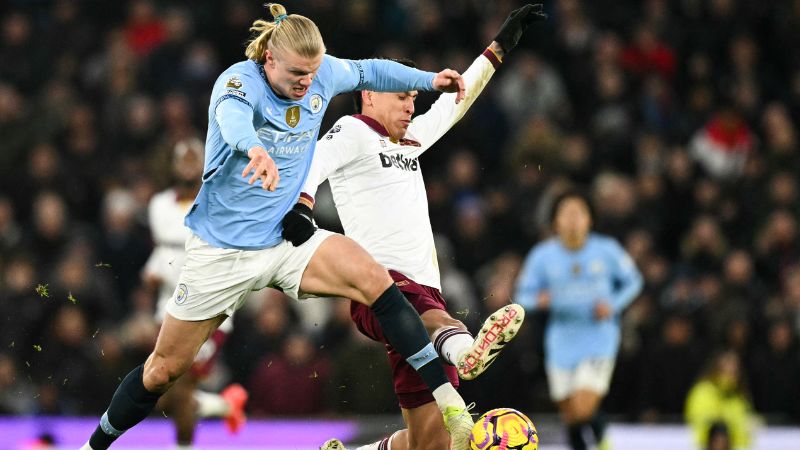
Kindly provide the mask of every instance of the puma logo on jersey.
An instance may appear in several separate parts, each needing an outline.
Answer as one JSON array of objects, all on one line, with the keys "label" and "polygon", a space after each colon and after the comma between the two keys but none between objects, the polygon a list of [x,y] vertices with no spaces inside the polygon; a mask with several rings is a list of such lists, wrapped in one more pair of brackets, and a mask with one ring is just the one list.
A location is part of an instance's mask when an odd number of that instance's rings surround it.
[{"label": "puma logo on jersey", "polygon": [[407,158],[401,155],[392,155],[390,156],[383,153],[378,153],[381,161],[382,167],[389,168],[393,166],[402,170],[411,171],[417,171],[419,166],[416,158],[412,159]]}]

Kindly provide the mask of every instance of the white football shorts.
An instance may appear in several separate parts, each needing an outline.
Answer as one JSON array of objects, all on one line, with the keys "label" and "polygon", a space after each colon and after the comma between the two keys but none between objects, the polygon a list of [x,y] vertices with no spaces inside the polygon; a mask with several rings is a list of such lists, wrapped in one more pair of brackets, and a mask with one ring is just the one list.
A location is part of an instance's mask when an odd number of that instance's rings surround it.
[{"label": "white football shorts", "polygon": [[565,400],[578,390],[588,390],[604,396],[608,391],[616,360],[612,358],[592,358],[583,361],[573,370],[551,367],[546,369],[551,399],[556,402]]},{"label": "white football shorts", "polygon": [[299,295],[299,287],[303,273],[311,258],[323,241],[335,233],[319,228],[310,239],[298,247],[285,240],[274,247],[256,250],[223,249],[212,246],[193,233],[186,241],[186,258],[174,292],[165,310],[175,318],[187,321],[205,320],[224,314],[230,316],[241,307],[250,292],[268,287],[278,288],[291,297],[297,299],[313,297],[313,295]]}]

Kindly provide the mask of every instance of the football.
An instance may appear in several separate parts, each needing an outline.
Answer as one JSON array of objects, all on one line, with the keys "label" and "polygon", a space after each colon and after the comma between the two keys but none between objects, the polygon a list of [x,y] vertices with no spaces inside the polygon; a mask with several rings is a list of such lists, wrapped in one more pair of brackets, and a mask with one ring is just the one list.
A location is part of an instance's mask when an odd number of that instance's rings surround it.
[{"label": "football", "polygon": [[498,408],[485,412],[475,423],[470,434],[470,446],[472,450],[536,450],[538,446],[538,435],[535,427],[531,420],[524,414],[511,408]]}]

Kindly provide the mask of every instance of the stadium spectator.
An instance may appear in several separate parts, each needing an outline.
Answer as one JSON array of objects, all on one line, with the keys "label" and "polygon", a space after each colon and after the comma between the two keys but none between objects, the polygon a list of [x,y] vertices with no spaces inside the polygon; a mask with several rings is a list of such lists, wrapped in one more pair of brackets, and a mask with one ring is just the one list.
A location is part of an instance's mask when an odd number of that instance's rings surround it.
[{"label": "stadium spectator", "polygon": [[253,386],[251,392],[251,400],[248,407],[254,416],[299,416],[318,415],[326,411],[325,392],[325,381],[330,373],[330,362],[327,356],[319,354],[309,336],[292,332],[287,338],[278,352],[265,354],[257,363],[249,385]]},{"label": "stadium spectator", "polygon": [[711,177],[724,181],[737,179],[743,172],[747,157],[755,148],[755,138],[748,124],[733,105],[725,105],[715,113],[711,119],[700,129],[694,135],[690,143],[690,150],[692,155]]},{"label": "stadium spectator", "polygon": [[800,406],[796,400],[800,395],[800,388],[796,382],[800,377],[800,360],[797,336],[790,321],[783,318],[773,319],[766,330],[766,343],[759,346],[758,351],[754,352],[749,365],[749,378],[752,382],[754,406],[760,413],[778,415],[792,421],[797,421],[800,413]]},{"label": "stadium spectator", "polygon": [[623,67],[638,77],[643,77],[653,74],[669,79],[674,76],[677,64],[675,53],[666,43],[659,39],[653,25],[644,23],[637,26],[633,33],[630,45],[622,52],[621,59]]},{"label": "stadium spectator", "polygon": [[645,349],[642,376],[640,381],[642,394],[639,400],[641,409],[641,419],[649,422],[680,415],[683,410],[685,398],[702,368],[706,352],[700,339],[696,336],[694,320],[684,312],[672,312],[662,321],[660,338]]},{"label": "stadium spectator", "polygon": [[9,354],[4,352],[0,354],[0,393],[0,414],[7,415],[20,415],[29,414],[34,412],[35,400],[33,386],[27,379],[21,376],[15,361]]},{"label": "stadium spectator", "polygon": [[695,441],[699,448],[720,448],[715,445],[717,427],[723,426],[729,438],[730,446],[722,448],[740,449],[748,448],[752,443],[753,413],[749,390],[745,382],[740,360],[736,353],[729,351],[724,351],[712,358],[707,369],[690,390],[685,405],[685,419],[692,429]]}]

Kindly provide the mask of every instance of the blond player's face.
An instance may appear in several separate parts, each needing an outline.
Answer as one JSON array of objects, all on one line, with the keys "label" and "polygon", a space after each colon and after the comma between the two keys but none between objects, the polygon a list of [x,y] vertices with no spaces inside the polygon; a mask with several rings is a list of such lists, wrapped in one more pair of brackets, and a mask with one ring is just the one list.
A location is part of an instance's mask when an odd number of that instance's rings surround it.
[{"label": "blond player's face", "polygon": [[417,91],[407,91],[409,92],[391,93],[385,93],[371,92],[369,93],[376,118],[386,129],[390,137],[397,140],[401,139],[405,136],[415,110],[414,103],[418,93]]},{"label": "blond player's face", "polygon": [[567,198],[561,201],[555,218],[555,227],[556,231],[562,239],[572,241],[583,240],[589,232],[591,227],[591,216],[588,207],[581,198],[576,197],[572,198]]},{"label": "blond player's face", "polygon": [[302,99],[306,94],[322,63],[324,52],[314,57],[306,57],[290,52],[266,50],[265,72],[273,90],[279,94],[292,100]]}]

